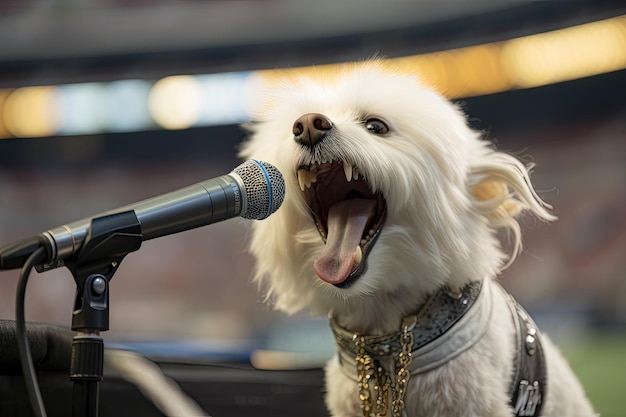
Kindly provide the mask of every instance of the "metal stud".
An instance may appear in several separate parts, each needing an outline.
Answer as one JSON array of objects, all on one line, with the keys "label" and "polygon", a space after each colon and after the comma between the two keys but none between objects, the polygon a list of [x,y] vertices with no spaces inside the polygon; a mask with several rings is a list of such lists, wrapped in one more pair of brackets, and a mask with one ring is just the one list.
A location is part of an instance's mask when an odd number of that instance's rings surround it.
[{"label": "metal stud", "polygon": [[535,337],[531,334],[528,334],[525,340],[525,347],[528,354],[532,356],[535,353],[536,349],[536,341]]},{"label": "metal stud", "polygon": [[459,299],[463,296],[463,292],[457,289],[454,289],[448,288],[446,292],[447,295],[451,298],[455,300],[457,300]]}]

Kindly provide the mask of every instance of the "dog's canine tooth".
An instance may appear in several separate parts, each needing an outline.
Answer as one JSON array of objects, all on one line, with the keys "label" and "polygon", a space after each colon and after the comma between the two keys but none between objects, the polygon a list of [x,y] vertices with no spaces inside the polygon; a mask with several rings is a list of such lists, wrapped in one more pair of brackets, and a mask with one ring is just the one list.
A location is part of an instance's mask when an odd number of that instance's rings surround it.
[{"label": "dog's canine tooth", "polygon": [[346,179],[349,183],[352,179],[352,177],[353,169],[352,164],[348,163],[347,161],[343,161],[343,166]]},{"label": "dog's canine tooth", "polygon": [[357,167],[353,167],[352,171],[352,175],[354,180],[358,180],[359,176],[359,172]]},{"label": "dog's canine tooth", "polygon": [[304,192],[305,190],[305,176],[307,175],[307,171],[303,169],[299,169],[297,172],[297,176],[300,189]]},{"label": "dog's canine tooth", "polygon": [[360,264],[362,260],[362,251],[360,246],[358,246],[356,247],[355,256],[355,262],[356,264]]},{"label": "dog's canine tooth", "polygon": [[297,176],[300,189],[304,192],[306,188],[310,188],[312,183],[315,183],[317,180],[317,176],[315,171],[309,171],[305,169],[299,169],[297,172]]}]

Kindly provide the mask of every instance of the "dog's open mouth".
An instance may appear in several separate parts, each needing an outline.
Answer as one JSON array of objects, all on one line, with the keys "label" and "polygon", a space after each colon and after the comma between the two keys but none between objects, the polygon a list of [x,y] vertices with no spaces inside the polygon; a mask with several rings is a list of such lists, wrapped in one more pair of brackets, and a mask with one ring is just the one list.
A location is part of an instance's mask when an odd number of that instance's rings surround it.
[{"label": "dog's open mouth", "polygon": [[366,179],[352,163],[334,161],[329,163],[302,165],[298,167],[297,174],[299,183],[316,225],[325,242],[325,248],[314,264],[314,270],[321,279],[338,287],[345,288],[353,284],[365,270],[367,257],[382,229],[386,212],[386,203],[381,193],[372,191]]}]

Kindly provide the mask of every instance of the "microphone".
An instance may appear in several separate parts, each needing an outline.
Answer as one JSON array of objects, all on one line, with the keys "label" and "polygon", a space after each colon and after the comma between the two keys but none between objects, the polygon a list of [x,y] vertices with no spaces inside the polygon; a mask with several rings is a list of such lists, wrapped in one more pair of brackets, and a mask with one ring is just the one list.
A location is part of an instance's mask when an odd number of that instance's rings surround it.
[{"label": "microphone", "polygon": [[43,232],[39,235],[6,246],[0,250],[0,270],[19,268],[36,249],[42,246],[47,248],[47,258],[43,263],[45,271],[64,265],[63,261],[79,251],[88,233],[92,219],[106,215],[133,210],[140,224],[142,241],[160,237],[215,223],[238,216],[248,219],[263,220],[276,211],[282,203],[285,195],[285,185],[283,176],[278,169],[269,163],[255,160],[248,160],[234,169],[230,174],[207,180],[163,195],[152,198],[92,217],[81,220]]}]

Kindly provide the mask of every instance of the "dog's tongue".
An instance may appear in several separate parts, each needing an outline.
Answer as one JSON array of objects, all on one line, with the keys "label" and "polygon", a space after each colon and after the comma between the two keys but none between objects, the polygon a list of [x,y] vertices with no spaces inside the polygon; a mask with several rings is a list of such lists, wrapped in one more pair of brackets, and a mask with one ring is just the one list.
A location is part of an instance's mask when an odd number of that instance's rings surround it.
[{"label": "dog's tongue", "polygon": [[345,281],[354,268],[356,250],[362,237],[369,218],[374,216],[376,201],[368,199],[349,199],[337,203],[330,208],[327,221],[328,232],[325,248],[318,259],[314,263],[314,269],[319,278],[331,284],[339,284]]}]

